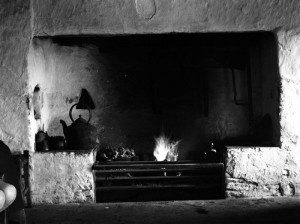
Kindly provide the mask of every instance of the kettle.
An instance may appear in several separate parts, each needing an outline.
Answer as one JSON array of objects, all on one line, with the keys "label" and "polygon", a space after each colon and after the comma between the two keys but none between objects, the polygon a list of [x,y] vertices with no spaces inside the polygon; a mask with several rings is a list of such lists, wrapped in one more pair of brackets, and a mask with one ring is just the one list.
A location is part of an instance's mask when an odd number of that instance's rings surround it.
[{"label": "kettle", "polygon": [[89,108],[89,117],[88,121],[84,120],[81,115],[74,121],[73,117],[72,116],[72,112],[73,108],[79,103],[76,103],[70,108],[69,115],[72,122],[71,126],[67,126],[66,122],[62,120],[60,120],[60,124],[61,123],[63,127],[63,131],[66,139],[67,148],[70,150],[89,150],[93,149],[97,146],[99,142],[97,134],[97,130],[95,126],[94,126],[89,123],[92,117],[91,111]]}]

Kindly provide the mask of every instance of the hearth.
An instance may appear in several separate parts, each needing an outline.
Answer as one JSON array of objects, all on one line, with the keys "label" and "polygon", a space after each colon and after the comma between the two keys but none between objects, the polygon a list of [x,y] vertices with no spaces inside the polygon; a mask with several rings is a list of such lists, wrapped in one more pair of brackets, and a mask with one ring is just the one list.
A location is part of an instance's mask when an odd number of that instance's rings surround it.
[{"label": "hearth", "polygon": [[[59,120],[65,120],[68,124],[68,112],[70,107],[78,102],[80,90],[84,88],[89,92],[95,104],[91,124],[96,127],[100,143],[98,149],[97,161],[93,167],[97,201],[150,200],[217,198],[224,197],[225,160],[223,151],[226,146],[279,146],[279,88],[276,48],[276,42],[272,34],[267,32],[245,33],[170,34],[152,35],[93,36],[57,36],[49,38],[35,38],[33,42],[33,57],[36,64],[30,77],[34,77],[35,71],[43,71],[36,76],[39,82],[39,92],[43,95],[48,106],[41,109],[41,121],[50,136],[63,135]],[[80,114],[87,116],[82,110],[74,111],[76,117]],[[118,161],[123,158],[126,153],[130,156],[124,161]],[[157,147],[158,143],[165,147]]]}]

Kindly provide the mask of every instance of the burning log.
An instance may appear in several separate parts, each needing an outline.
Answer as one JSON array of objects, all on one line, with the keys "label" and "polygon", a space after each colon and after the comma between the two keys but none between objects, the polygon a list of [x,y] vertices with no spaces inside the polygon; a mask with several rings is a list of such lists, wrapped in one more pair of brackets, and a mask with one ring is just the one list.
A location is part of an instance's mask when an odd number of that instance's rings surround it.
[{"label": "burning log", "polygon": [[178,144],[180,143],[180,139],[179,141],[173,141],[169,139],[169,138],[162,134],[162,135],[157,138],[155,138],[156,144],[153,154],[155,157],[157,161],[177,161],[178,157]]}]

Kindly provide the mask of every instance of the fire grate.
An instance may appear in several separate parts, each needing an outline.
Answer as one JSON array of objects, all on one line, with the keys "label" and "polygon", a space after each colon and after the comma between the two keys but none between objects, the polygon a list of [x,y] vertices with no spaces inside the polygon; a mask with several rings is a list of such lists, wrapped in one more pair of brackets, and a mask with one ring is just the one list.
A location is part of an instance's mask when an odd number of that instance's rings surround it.
[{"label": "fire grate", "polygon": [[223,163],[196,163],[192,161],[162,162],[146,161],[112,161],[114,162],[96,163],[93,167],[94,175],[96,183],[96,202],[102,202],[125,201],[142,201],[165,200],[181,200],[204,199],[213,199],[224,198],[224,167]]}]

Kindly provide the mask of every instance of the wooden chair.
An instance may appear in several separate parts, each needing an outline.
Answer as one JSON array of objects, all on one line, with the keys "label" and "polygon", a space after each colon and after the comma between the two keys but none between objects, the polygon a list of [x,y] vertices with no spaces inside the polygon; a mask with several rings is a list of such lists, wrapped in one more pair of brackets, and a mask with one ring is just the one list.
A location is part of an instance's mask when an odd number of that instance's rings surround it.
[{"label": "wooden chair", "polygon": [[[4,211],[0,212],[0,224],[7,224],[7,220],[6,211],[5,209]],[[4,181],[4,178],[5,174],[0,171],[0,180],[3,181]]]},{"label": "wooden chair", "polygon": [[31,197],[31,193],[29,181],[29,151],[24,151],[24,153],[22,154],[13,155],[13,160],[14,158],[15,163],[20,175],[20,179],[22,196],[24,204],[26,208],[30,208],[32,206]]},{"label": "wooden chair", "polygon": [[[29,152],[25,150],[23,154],[21,154],[13,155],[13,159],[16,165],[17,170],[18,168],[18,172],[20,175],[20,181],[22,196],[25,207],[30,208],[32,205],[31,200],[29,180]],[[7,218],[6,211],[2,211],[0,214],[0,224],[9,224],[7,220]],[[5,179],[5,174],[0,171],[0,178],[3,182]]]}]

